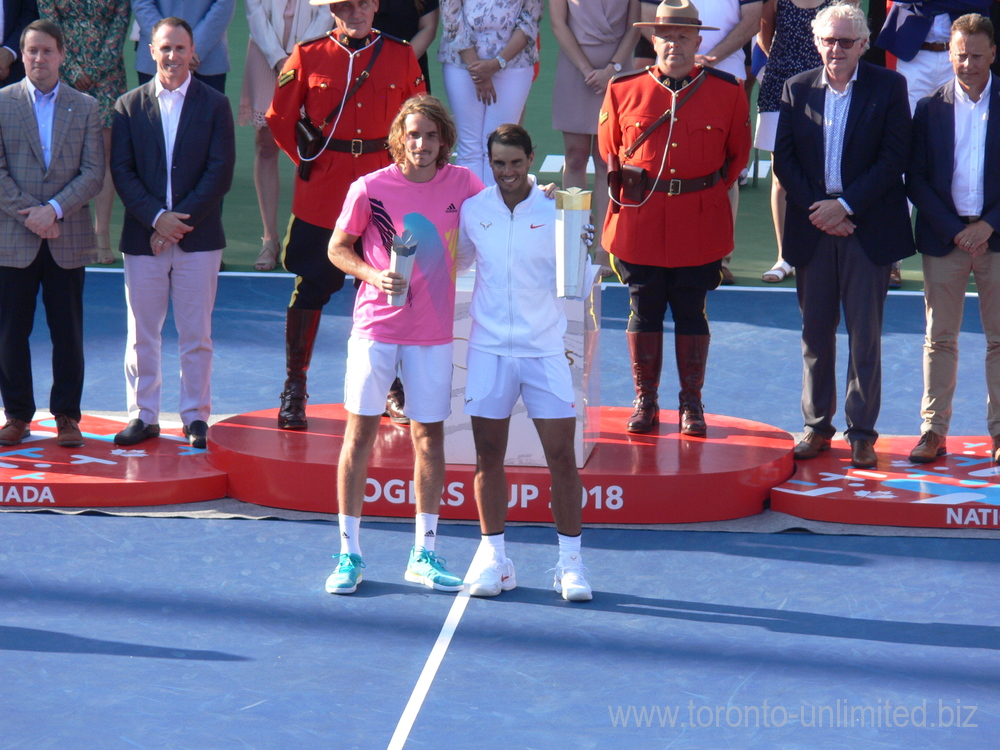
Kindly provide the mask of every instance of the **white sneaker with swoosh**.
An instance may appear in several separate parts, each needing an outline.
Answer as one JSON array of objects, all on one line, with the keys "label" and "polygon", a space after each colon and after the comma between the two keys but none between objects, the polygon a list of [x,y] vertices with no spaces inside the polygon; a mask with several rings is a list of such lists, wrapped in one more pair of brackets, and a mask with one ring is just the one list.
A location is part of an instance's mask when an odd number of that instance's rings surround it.
[{"label": "white sneaker with swoosh", "polygon": [[498,596],[503,591],[508,591],[516,588],[516,580],[513,563],[508,559],[499,561],[488,558],[478,565],[474,562],[467,575],[465,580],[469,587],[470,596],[485,597]]}]

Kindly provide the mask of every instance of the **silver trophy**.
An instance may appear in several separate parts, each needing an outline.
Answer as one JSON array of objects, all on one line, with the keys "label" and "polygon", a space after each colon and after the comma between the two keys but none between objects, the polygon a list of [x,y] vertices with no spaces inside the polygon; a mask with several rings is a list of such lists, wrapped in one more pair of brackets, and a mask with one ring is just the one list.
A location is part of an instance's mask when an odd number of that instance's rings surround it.
[{"label": "silver trophy", "polygon": [[557,295],[564,298],[577,298],[585,296],[585,272],[588,265],[588,247],[583,238],[585,226],[589,224],[592,192],[577,187],[556,191],[556,261]]},{"label": "silver trophy", "polygon": [[401,236],[394,235],[390,256],[390,265],[389,270],[400,274],[406,281],[406,290],[389,296],[390,305],[401,308],[405,303],[412,273],[417,245],[417,241],[409,230],[404,230]]}]

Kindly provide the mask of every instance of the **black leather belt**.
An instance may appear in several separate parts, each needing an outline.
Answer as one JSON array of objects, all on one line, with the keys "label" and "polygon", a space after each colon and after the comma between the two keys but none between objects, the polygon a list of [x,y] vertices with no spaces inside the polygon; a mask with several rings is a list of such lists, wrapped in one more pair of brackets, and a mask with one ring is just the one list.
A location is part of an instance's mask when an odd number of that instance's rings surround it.
[{"label": "black leather belt", "polygon": [[675,195],[703,190],[713,186],[722,179],[723,174],[723,170],[721,169],[704,177],[681,180],[682,179],[669,179],[662,178],[656,182],[654,191],[661,192],[665,192],[669,195]]},{"label": "black leather belt", "polygon": [[331,139],[325,149],[343,153],[349,153],[357,156],[364,154],[381,151],[387,149],[387,138],[365,140],[359,139],[349,140]]},{"label": "black leather belt", "polygon": [[959,217],[962,222],[967,225],[970,225],[979,221],[981,217],[977,215],[973,216],[961,216]]},{"label": "black leather belt", "polygon": [[941,52],[945,52],[949,50],[949,44],[946,42],[924,42],[919,49],[926,51]]}]

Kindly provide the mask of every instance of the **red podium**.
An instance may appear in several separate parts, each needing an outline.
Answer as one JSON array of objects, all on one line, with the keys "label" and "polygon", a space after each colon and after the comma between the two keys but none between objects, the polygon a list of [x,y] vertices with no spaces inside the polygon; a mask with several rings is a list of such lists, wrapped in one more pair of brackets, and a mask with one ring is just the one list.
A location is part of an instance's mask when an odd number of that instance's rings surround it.
[{"label": "red podium", "polygon": [[795,476],[771,490],[771,508],[797,517],[832,522],[912,527],[1000,529],[1000,468],[991,461],[991,438],[950,436],[947,443],[951,453],[929,464],[913,464],[906,458],[918,439],[914,437],[880,438],[876,446],[880,461],[874,470],[860,470],[850,467],[850,449],[844,441],[836,441],[833,449],[811,460],[799,462]]},{"label": "red podium", "polygon": [[31,436],[15,447],[0,447],[0,506],[25,508],[150,506],[211,500],[226,496],[226,475],[208,464],[205,451],[191,448],[179,429],[163,429],[159,439],[148,440],[132,448],[119,447],[113,443],[113,436],[125,426],[120,422],[83,414],[80,426],[85,442],[82,448],[62,448],[55,443],[56,429],[53,418],[35,420],[30,426]]},{"label": "red podium", "polygon": [[[584,523],[633,524],[660,524],[726,520],[760,513],[772,487],[788,479],[793,472],[792,441],[790,434],[765,424],[708,414],[708,438],[689,439],[678,434],[676,412],[661,410],[662,425],[650,435],[630,436],[623,429],[631,409],[601,408],[601,435],[597,446],[582,471]],[[214,424],[209,435],[209,463],[228,476],[228,496],[265,506],[313,512],[336,513],[336,466],[347,417],[341,405],[310,405],[308,431],[279,431],[274,409],[240,415]],[[365,515],[410,518],[415,513],[412,480],[413,453],[408,429],[385,420],[382,425],[369,468]],[[536,467],[507,466],[511,521],[550,522],[548,470]],[[473,489],[474,466],[449,464],[441,513],[445,519],[477,520]]]}]

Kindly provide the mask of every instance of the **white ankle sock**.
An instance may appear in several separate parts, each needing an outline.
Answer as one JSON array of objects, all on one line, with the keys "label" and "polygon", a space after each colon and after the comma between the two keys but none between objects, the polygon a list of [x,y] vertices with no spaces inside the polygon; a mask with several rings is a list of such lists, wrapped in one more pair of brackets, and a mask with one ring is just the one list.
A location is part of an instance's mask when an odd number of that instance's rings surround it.
[{"label": "white ankle sock", "polygon": [[483,535],[481,541],[480,550],[489,554],[494,560],[502,562],[506,560],[505,547],[505,541],[504,532],[497,534]]},{"label": "white ankle sock", "polygon": [[557,534],[559,551],[559,559],[558,563],[559,567],[566,568],[580,567],[582,565],[581,548],[582,535],[572,536]]},{"label": "white ankle sock", "polygon": [[361,551],[359,543],[360,522],[361,518],[342,514],[338,514],[338,518],[341,543],[341,554],[352,554],[361,555]]},{"label": "white ankle sock", "polygon": [[430,552],[435,551],[435,547],[439,515],[426,513],[417,513],[415,517],[415,547],[421,547]]}]

